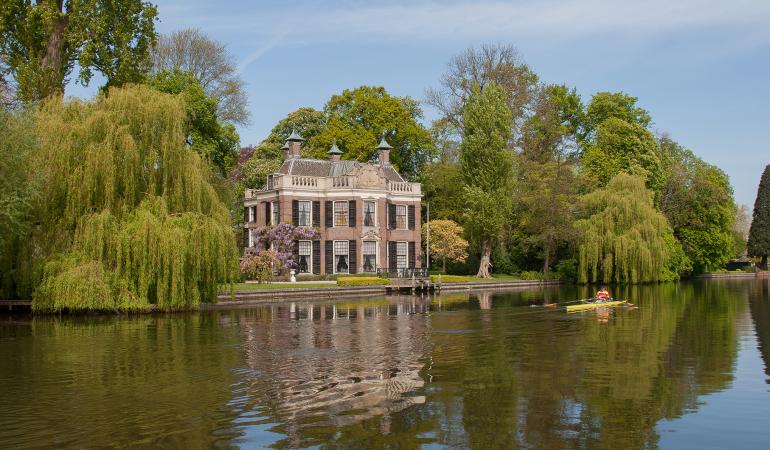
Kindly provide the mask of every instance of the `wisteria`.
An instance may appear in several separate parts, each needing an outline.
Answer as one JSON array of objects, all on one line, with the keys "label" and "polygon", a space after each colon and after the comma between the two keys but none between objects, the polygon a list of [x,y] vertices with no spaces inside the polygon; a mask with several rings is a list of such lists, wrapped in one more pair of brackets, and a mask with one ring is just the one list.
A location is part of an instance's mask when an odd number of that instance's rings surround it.
[{"label": "wisteria", "polygon": [[256,229],[252,231],[252,236],[257,255],[265,249],[272,249],[275,253],[275,257],[281,270],[288,270],[297,267],[294,258],[295,240],[316,240],[320,238],[320,235],[316,229],[312,227],[295,226],[285,223],[274,226],[267,226]]}]

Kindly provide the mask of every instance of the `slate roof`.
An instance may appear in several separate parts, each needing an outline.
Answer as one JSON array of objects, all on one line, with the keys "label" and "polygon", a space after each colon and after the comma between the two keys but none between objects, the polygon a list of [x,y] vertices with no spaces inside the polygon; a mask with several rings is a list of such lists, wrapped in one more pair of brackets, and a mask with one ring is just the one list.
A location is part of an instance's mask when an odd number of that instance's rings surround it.
[{"label": "slate roof", "polygon": [[[347,160],[335,161],[308,159],[289,159],[283,162],[277,173],[290,175],[324,177],[333,177],[345,175],[351,172],[355,169],[363,167],[365,164],[360,162]],[[383,176],[389,181],[394,182],[401,182],[405,181],[395,169],[391,166],[385,166],[375,165]]]}]

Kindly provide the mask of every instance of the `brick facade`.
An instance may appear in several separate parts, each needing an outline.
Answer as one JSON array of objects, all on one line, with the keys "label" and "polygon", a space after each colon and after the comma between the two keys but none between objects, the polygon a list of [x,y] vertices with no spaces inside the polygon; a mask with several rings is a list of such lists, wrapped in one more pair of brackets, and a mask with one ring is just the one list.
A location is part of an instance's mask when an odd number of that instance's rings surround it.
[{"label": "brick facade", "polygon": [[[246,189],[244,203],[244,247],[249,245],[248,231],[271,224],[272,202],[277,202],[281,223],[289,223],[298,226],[300,202],[310,202],[311,211],[309,219],[320,235],[320,240],[309,245],[312,249],[307,271],[315,274],[372,272],[384,268],[421,268],[421,192],[419,183],[408,183],[387,163],[387,154],[383,163],[361,163],[333,158],[328,161],[303,159],[295,152],[287,152],[286,160],[277,173],[270,175],[264,189],[258,190]],[[372,202],[375,206],[374,225],[365,224],[365,202]],[[334,202],[340,202],[336,216],[342,221],[339,209],[347,209],[344,225],[335,224]],[[373,266],[370,258],[364,259],[365,247],[376,247],[376,260]],[[335,258],[335,241],[339,249],[348,248],[347,256],[342,252]]]}]

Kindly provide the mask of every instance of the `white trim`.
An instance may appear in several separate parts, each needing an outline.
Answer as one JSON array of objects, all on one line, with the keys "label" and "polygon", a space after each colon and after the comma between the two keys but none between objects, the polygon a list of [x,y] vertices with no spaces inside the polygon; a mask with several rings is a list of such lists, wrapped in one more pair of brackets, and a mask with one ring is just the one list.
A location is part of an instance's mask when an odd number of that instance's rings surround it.
[{"label": "white trim", "polygon": [[[298,200],[298,226],[306,226],[310,227],[313,226],[312,220],[313,216],[313,200]],[[301,214],[302,211],[301,206],[302,203],[309,203],[310,206],[309,211],[308,222],[306,225],[302,225],[301,220],[302,215]]]}]

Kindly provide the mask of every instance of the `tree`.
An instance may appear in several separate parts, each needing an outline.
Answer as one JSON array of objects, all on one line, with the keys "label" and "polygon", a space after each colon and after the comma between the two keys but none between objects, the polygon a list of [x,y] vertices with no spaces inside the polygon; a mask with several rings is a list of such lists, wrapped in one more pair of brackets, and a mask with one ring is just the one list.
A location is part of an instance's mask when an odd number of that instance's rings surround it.
[{"label": "tree", "polygon": [[738,206],[736,213],[736,218],[733,230],[733,258],[743,258],[746,256],[747,248],[747,243],[751,218],[749,207],[745,203]]},{"label": "tree", "polygon": [[770,254],[770,165],[767,165],[764,171],[759,184],[752,217],[747,246],[748,254],[753,257],[757,257],[761,258],[761,264],[763,269],[767,269],[768,254]]},{"label": "tree", "polygon": [[481,247],[481,257],[477,277],[487,278],[491,276],[489,270],[493,241],[498,238],[505,224],[510,218],[510,187],[513,171],[512,155],[506,148],[511,135],[511,114],[506,101],[506,95],[502,88],[495,83],[490,83],[485,88],[475,85],[463,109],[464,136],[460,149],[460,164],[464,181],[463,199],[465,204],[464,222],[471,235],[477,239]]},{"label": "tree", "polygon": [[0,8],[0,61],[7,65],[18,86],[18,96],[25,101],[37,101],[53,95],[62,95],[70,73],[76,64],[79,68],[78,81],[85,85],[89,83],[95,71],[101,72],[107,80],[106,87],[141,81],[150,66],[149,49],[157,42],[154,26],[157,16],[157,8],[148,2],[137,0],[114,1],[106,0],[41,0],[34,3],[29,0],[6,0]]},{"label": "tree", "polygon": [[168,35],[161,34],[156,45],[152,50],[152,72],[172,71],[176,69],[188,72],[199,82],[207,96],[216,100],[217,106],[217,114],[221,121],[229,123],[247,124],[249,117],[246,92],[244,88],[245,82],[239,77],[235,61],[227,50],[226,45],[208,37],[200,30],[193,27],[175,31]]},{"label": "tree", "polygon": [[326,117],[326,128],[316,137],[308,140],[308,144],[314,149],[329,149],[334,141],[345,152],[342,159],[368,161],[377,155],[375,147],[384,133],[386,140],[393,148],[390,153],[390,161],[405,177],[414,180],[418,178],[422,169],[434,153],[434,149],[430,133],[419,121],[422,117],[422,112],[417,101],[407,97],[392,97],[383,87],[362,86],[333,96],[326,104],[324,110]]},{"label": "tree", "polygon": [[147,81],[150,86],[161,92],[179,95],[184,99],[187,113],[186,130],[186,139],[187,145],[212,163],[219,171],[221,175],[227,174],[234,165],[239,141],[239,137],[233,125],[221,123],[217,114],[217,100],[206,95],[201,85],[190,72],[186,72],[178,69],[160,71],[152,75]]},{"label": "tree", "polygon": [[685,149],[667,137],[661,137],[660,142],[661,150],[669,164],[667,179],[660,196],[660,210],[667,218],[685,253],[692,262],[694,271],[698,273],[707,272],[723,267],[734,254],[735,244],[733,231],[736,209],[731,185],[727,176],[722,170],[701,160],[692,151]]},{"label": "tree", "polygon": [[580,232],[578,279],[580,283],[595,282],[635,283],[673,280],[678,278],[679,273],[687,269],[688,262],[665,217],[655,209],[651,192],[646,188],[643,177],[622,173],[614,177],[607,186],[584,195],[580,200],[586,216],[576,222],[576,226]]},{"label": "tree", "polygon": [[521,60],[514,46],[499,44],[484,44],[477,48],[471,47],[451,59],[441,80],[441,89],[429,89],[426,93],[426,103],[438,109],[445,123],[462,135],[464,124],[464,106],[473,93],[473,86],[477,85],[483,90],[490,84],[495,83],[504,91],[506,104],[510,112],[512,135],[516,136],[529,104],[536,91],[538,76]]},{"label": "tree", "polygon": [[265,184],[267,175],[276,171],[280,166],[283,160],[283,155],[281,148],[292,131],[296,131],[307,141],[302,150],[305,157],[325,158],[328,148],[319,148],[314,145],[315,138],[322,132],[326,125],[326,117],[324,113],[309,107],[303,107],[290,113],[273,127],[270,133],[254,150],[251,156],[241,167],[237,167],[231,176],[245,188],[260,188]]},{"label": "tree", "polygon": [[640,176],[645,179],[648,187],[656,193],[660,192],[664,182],[664,175],[655,137],[644,126],[631,122],[627,122],[618,118],[612,117],[598,124],[595,138],[584,150],[581,162],[583,172],[591,184],[601,187],[606,186],[610,179],[622,172]]},{"label": "tree", "polygon": [[638,98],[619,92],[615,93],[607,92],[599,92],[594,95],[587,107],[584,119],[584,129],[582,135],[584,140],[590,140],[594,135],[594,133],[602,123],[611,118],[618,119],[631,124],[636,124],[644,128],[648,128],[652,121],[649,113],[636,105]]},{"label": "tree", "polygon": [[426,226],[422,228],[423,240],[427,244],[427,230],[430,229],[430,245],[429,249],[430,255],[441,259],[444,274],[446,271],[446,264],[447,260],[455,262],[465,262],[468,256],[468,242],[462,236],[464,229],[454,221],[450,220],[440,220],[431,220]]},{"label": "tree", "polygon": [[296,227],[290,224],[282,223],[278,225],[261,227],[252,231],[254,239],[254,248],[261,249],[267,248],[272,249],[276,261],[279,265],[279,270],[288,270],[296,267],[297,263],[294,259],[294,253],[297,240],[316,240],[320,238],[320,235],[316,229],[312,227],[301,226]]},{"label": "tree", "polygon": [[199,155],[188,150],[184,138],[186,107],[181,98],[157,92],[143,84],[121,89],[112,88],[108,96],[100,95],[92,102],[51,100],[45,102],[38,117],[38,137],[40,148],[33,161],[31,171],[41,182],[40,194],[33,208],[33,221],[39,224],[29,242],[42,265],[42,279],[33,297],[33,310],[38,311],[83,310],[143,310],[153,306],[162,310],[189,309],[216,299],[218,284],[232,282],[237,272],[237,251],[228,211],[210,182],[212,172]]},{"label": "tree", "polygon": [[535,104],[534,114],[528,118],[523,127],[519,159],[521,166],[521,179],[516,193],[521,210],[521,228],[524,233],[523,244],[541,249],[543,264],[543,272],[547,274],[558,247],[573,241],[575,234],[573,226],[574,218],[574,205],[577,200],[579,183],[576,176],[577,153],[576,136],[582,112],[582,104],[575,90],[565,86],[547,85],[540,88]]}]

